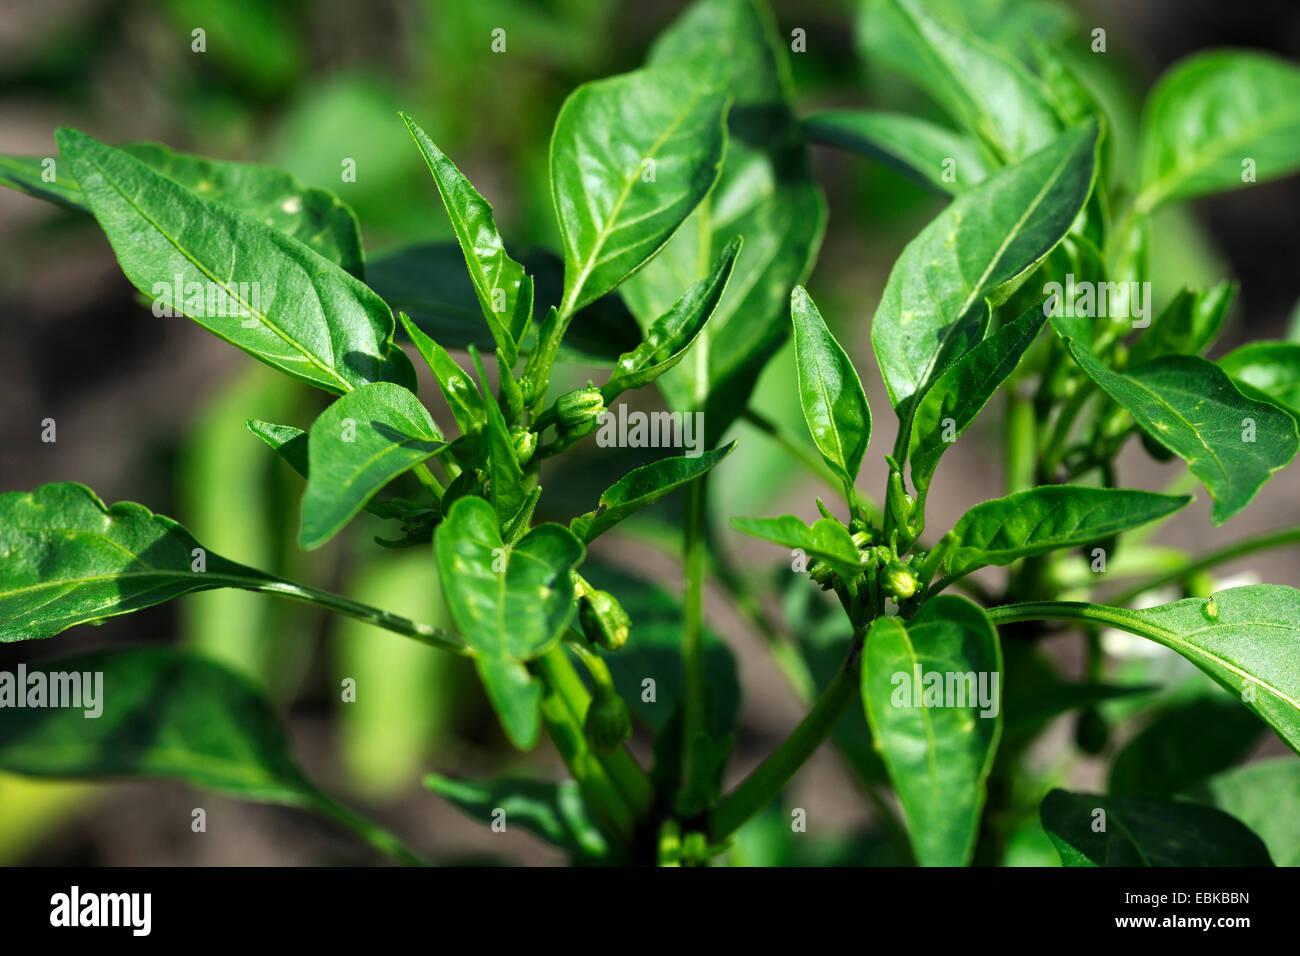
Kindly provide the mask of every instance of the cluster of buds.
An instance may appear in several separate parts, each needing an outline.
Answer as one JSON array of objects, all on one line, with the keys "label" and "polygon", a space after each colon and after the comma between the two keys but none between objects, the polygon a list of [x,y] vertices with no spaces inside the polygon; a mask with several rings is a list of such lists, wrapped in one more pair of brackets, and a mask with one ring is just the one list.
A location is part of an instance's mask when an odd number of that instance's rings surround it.
[{"label": "cluster of buds", "polygon": [[[914,556],[901,560],[890,547],[872,544],[872,535],[863,529],[852,533],[853,542],[860,554],[864,573],[869,568],[881,569],[878,578],[881,590],[896,601],[903,601],[915,595],[921,584],[911,568]],[[843,582],[839,574],[826,562],[815,558],[807,566],[810,577],[824,590],[841,587]]]}]

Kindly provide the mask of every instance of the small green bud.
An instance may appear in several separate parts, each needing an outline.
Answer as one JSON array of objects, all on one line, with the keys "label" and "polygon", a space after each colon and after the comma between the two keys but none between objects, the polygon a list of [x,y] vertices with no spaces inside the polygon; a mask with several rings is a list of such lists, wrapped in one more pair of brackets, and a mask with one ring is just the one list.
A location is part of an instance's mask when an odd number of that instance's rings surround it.
[{"label": "small green bud", "polygon": [[589,385],[588,387],[571,391],[560,396],[556,402],[557,417],[562,428],[567,430],[580,428],[594,422],[605,409],[603,398],[599,388]]},{"label": "small green bud", "polygon": [[808,564],[807,570],[811,578],[824,590],[831,588],[834,584],[837,577],[831,566],[817,558],[812,558]]},{"label": "small green bud", "polygon": [[511,426],[510,433],[516,459],[521,466],[527,464],[534,454],[537,447],[538,439],[537,433],[520,426]]},{"label": "small green bud", "polygon": [[608,650],[615,650],[626,644],[631,623],[630,618],[619,602],[609,592],[591,589],[579,597],[579,619],[584,635],[594,643]]},{"label": "small green bud", "polygon": [[631,736],[632,728],[630,712],[622,698],[612,693],[603,694],[599,692],[588,708],[584,724],[584,732],[593,750],[599,754],[612,753]]},{"label": "small green bud", "polygon": [[866,531],[860,530],[852,533],[852,541],[859,551],[864,551],[871,547],[872,541],[870,534]]},{"label": "small green bud", "polygon": [[901,563],[895,562],[887,567],[884,572],[881,583],[882,589],[896,600],[904,600],[913,596],[917,592],[918,582],[911,570]]}]

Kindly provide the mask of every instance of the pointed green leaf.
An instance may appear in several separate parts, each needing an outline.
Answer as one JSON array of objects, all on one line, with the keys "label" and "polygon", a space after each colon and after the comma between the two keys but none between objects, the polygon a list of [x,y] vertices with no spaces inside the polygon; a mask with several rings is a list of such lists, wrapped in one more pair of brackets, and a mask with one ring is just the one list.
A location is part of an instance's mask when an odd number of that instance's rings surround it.
[{"label": "pointed green leaf", "polygon": [[524,477],[505,418],[496,401],[489,398],[484,402],[488,422],[483,434],[486,440],[488,472],[490,480],[489,497],[503,526],[520,511],[528,494],[524,486]]},{"label": "pointed green leaf", "polygon": [[733,451],[736,445],[734,441],[724,447],[694,457],[684,456],[661,459],[631,471],[602,493],[596,510],[571,519],[569,528],[583,543],[589,543],[631,514],[654,503],[672,491],[702,476]]},{"label": "pointed green leaf", "polygon": [[1255,51],[1219,50],[1193,55],[1175,65],[1163,76],[1147,100],[1142,122],[1139,209],[1150,210],[1166,200],[1181,199],[1242,187],[1251,183],[1283,176],[1300,169],[1300,67],[1275,56]]},{"label": "pointed green leaf", "polygon": [[557,118],[551,145],[551,182],[565,258],[565,290],[560,312],[567,317],[620,284],[662,248],[716,183],[725,144],[726,96],[681,69],[651,68],[585,84],[567,99]]},{"label": "pointed green leaf", "polygon": [[1185,460],[1213,497],[1213,522],[1219,525],[1244,508],[1273,473],[1293,460],[1300,442],[1293,417],[1271,405],[1244,397],[1222,370],[1207,360],[1193,356],[1167,356],[1122,373],[1111,370],[1087,348],[1066,337],[1066,344],[1076,361],[1094,382],[1129,412],[1147,435]]},{"label": "pointed green leaf", "polygon": [[847,529],[837,521],[823,517],[809,526],[793,515],[783,515],[775,518],[733,518],[730,525],[737,531],[782,545],[788,548],[802,550],[806,557],[822,559],[843,576],[854,577],[863,570],[862,558]]},{"label": "pointed green leaf", "polygon": [[420,150],[432,174],[461,248],[483,313],[497,348],[504,352],[511,367],[517,359],[517,346],[531,320],[533,301],[532,282],[521,265],[508,256],[494,220],[491,206],[411,118],[402,112],[402,118]]},{"label": "pointed green leaf", "polygon": [[983,566],[1008,564],[1019,558],[1043,554],[1054,550],[1082,546],[1174,513],[1191,501],[1191,496],[1177,496],[1134,490],[1062,485],[1034,488],[976,505],[960,518],[946,539],[949,543],[944,564],[947,576],[956,578]]},{"label": "pointed green leaf", "polygon": [[924,866],[968,865],[974,852],[987,781],[1001,732],[1001,652],[996,632],[984,611],[965,598],[944,594],[925,604],[916,617],[905,623],[897,617],[876,617],[865,640],[861,676],[861,693],[866,715],[902,806],[917,861]]},{"label": "pointed green leaf", "polygon": [[73,483],[52,483],[30,492],[10,492],[0,495],[0,642],[50,637],[70,627],[136,611],[194,591],[220,587],[257,588],[275,584],[278,579],[206,551],[182,526],[135,503],[123,502],[107,507],[86,487]]},{"label": "pointed green leaf", "polygon": [[[337,196],[323,189],[307,187],[287,171],[259,165],[211,159],[175,151],[156,143],[130,143],[119,148],[197,196],[232,207],[300,241],[358,278],[363,278],[364,267],[359,228],[355,215]],[[91,213],[90,205],[69,169],[54,166],[55,183],[44,183],[42,157],[0,157],[0,185],[12,186],[36,197],[51,200],[81,212]]]},{"label": "pointed green leaf", "polygon": [[1300,814],[1280,812],[1278,808],[1300,806],[1300,762],[1290,756],[1258,761],[1219,774],[1185,795],[1191,799],[1208,804],[1242,822],[1261,838],[1277,866],[1300,866]]},{"label": "pointed green leaf", "polygon": [[1240,390],[1252,397],[1262,397],[1300,417],[1300,343],[1259,341],[1248,343],[1234,350],[1218,361],[1219,367],[1237,383],[1255,389],[1257,393],[1248,392],[1245,387]]},{"label": "pointed green leaf", "polygon": [[399,317],[405,330],[428,365],[461,431],[467,433],[487,423],[487,412],[483,397],[468,375],[443,347],[433,340],[411,321],[405,313],[399,313]]},{"label": "pointed green leaf", "polygon": [[250,431],[265,442],[270,447],[303,478],[307,477],[309,469],[308,442],[308,432],[295,426],[279,425],[255,419],[248,419],[246,424]]},{"label": "pointed green leaf", "polygon": [[1054,139],[1060,128],[1046,89],[1015,57],[966,30],[931,13],[919,0],[876,0],[865,18],[863,39],[869,54],[902,73],[924,90],[970,132],[982,139],[1006,162],[1025,157]]},{"label": "pointed green leaf", "polygon": [[801,408],[815,445],[827,465],[849,486],[854,483],[867,448],[871,429],[870,412],[859,377],[850,359],[832,335],[806,290],[799,285],[792,291],[791,312],[794,328],[795,358]]},{"label": "pointed green leaf", "polygon": [[1093,181],[1098,130],[1095,121],[1070,130],[1042,150],[1001,171],[961,194],[907,246],[892,270],[872,324],[872,341],[894,409],[900,410],[983,337],[987,313],[983,300],[997,287],[1021,275],[1049,253],[1069,229],[1088,198]]},{"label": "pointed green leaf", "polygon": [[127,276],[140,291],[169,304],[230,343],[299,380],[339,394],[375,381],[394,381],[413,389],[414,371],[404,353],[392,345],[393,317],[386,305],[360,281],[298,241],[230,207],[199,198],[129,155],[73,130],[61,129],[57,135],[63,155],[74,171]]},{"label": "pointed green leaf", "polygon": [[80,675],[83,699],[93,682],[99,715],[86,720],[86,707],[7,709],[0,725],[0,769],[38,776],[87,778],[138,776],[175,779],[249,800],[302,806],[318,804],[317,792],[292,760],[286,733],[264,696],[246,679],[214,661],[170,648],[136,648],[82,654],[28,670],[29,677],[36,672]]},{"label": "pointed green leaf", "polygon": [[923,503],[940,457],[974,420],[986,403],[1014,370],[1046,321],[1042,303],[1038,303],[964,354],[926,390],[916,405],[911,422],[907,456],[911,462],[911,479],[919,498]]},{"label": "pointed green leaf", "polygon": [[491,653],[474,655],[475,666],[490,701],[510,742],[520,750],[529,751],[536,745],[540,730],[540,706],[544,691],[541,682],[530,673],[526,665],[520,660]]},{"label": "pointed green leaf", "polygon": [[625,390],[638,388],[653,381],[678,364],[705,328],[723,295],[742,243],[741,237],[735,237],[722,251],[709,275],[692,284],[664,315],[650,325],[641,344],[618,358],[610,378],[601,390],[606,405]]},{"label": "pointed green leaf", "polygon": [[940,192],[955,195],[984,180],[995,166],[977,141],[947,128],[907,114],[856,110],[833,110],[811,115],[801,125],[811,142],[837,147],[878,159],[917,181]]},{"label": "pointed green leaf", "polygon": [[321,546],[346,525],[386,483],[432,456],[446,444],[427,410],[410,391],[389,383],[374,383],[344,395],[323,412],[311,426],[308,442],[309,469],[302,504],[302,519],[299,540],[302,547],[312,549]]},{"label": "pointed green leaf", "polygon": [[711,264],[734,235],[743,237],[744,251],[707,330],[708,362],[683,362],[657,382],[672,408],[685,411],[704,407],[708,444],[715,444],[747,404],[760,372],[788,335],[788,298],[791,287],[807,279],[828,219],[824,198],[811,173],[808,151],[793,111],[788,44],[763,0],[696,0],[657,38],[648,62],[678,72],[708,76],[732,98],[725,161],[717,187],[660,254],[619,290],[644,327],[668,310],[684,286],[707,275]]},{"label": "pointed green leaf", "polygon": [[1092,795],[1055,789],[1046,796],[1040,808],[1041,821],[1065,866],[1272,866],[1267,849],[1255,834],[1237,820],[1217,810],[1188,803]]},{"label": "pointed green leaf", "polygon": [[492,824],[497,809],[503,810],[508,821],[515,822],[547,842],[582,858],[598,860],[609,857],[610,847],[588,812],[577,783],[570,780],[554,783],[529,780],[509,779],[486,782],[452,779],[436,774],[428,774],[424,781],[426,787],[452,803],[471,818],[486,826]]},{"label": "pointed green leaf", "polygon": [[1176,354],[1196,355],[1205,350],[1217,336],[1237,289],[1235,283],[1223,282],[1207,290],[1182,289],[1135,343],[1129,353],[1128,365],[1135,367],[1162,356]]}]

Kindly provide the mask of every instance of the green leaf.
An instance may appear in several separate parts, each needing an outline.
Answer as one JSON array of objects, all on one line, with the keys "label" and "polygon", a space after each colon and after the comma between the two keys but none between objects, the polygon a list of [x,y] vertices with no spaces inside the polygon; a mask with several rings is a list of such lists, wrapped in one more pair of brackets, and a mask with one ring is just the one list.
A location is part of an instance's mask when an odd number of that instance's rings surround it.
[{"label": "green leaf", "polygon": [[1214,697],[1202,697],[1167,707],[1130,739],[1113,759],[1107,792],[1121,796],[1171,797],[1244,758],[1253,748],[1265,729],[1255,715],[1239,704],[1216,693]]},{"label": "green leaf", "polygon": [[1039,812],[1044,826],[1064,866],[1271,866],[1272,862],[1262,841],[1240,822],[1216,810],[1187,803],[1094,795],[1053,789],[1044,799]]},{"label": "green leaf", "polygon": [[814,442],[823,459],[848,487],[853,486],[868,445],[871,428],[870,412],[861,383],[852,362],[830,332],[806,290],[799,286],[792,291],[791,312],[794,328],[795,357],[801,408]]},{"label": "green leaf", "polygon": [[1042,303],[1036,303],[1019,317],[973,347],[937,378],[918,401],[910,423],[910,438],[902,435],[900,440],[906,440],[911,467],[911,479],[922,504],[927,494],[931,479],[943,454],[974,420],[987,402],[1016,368],[1046,321]]},{"label": "green leaf", "polygon": [[970,132],[985,141],[1004,162],[1017,160],[1044,146],[1056,136],[1060,128],[1045,87],[1012,56],[966,30],[932,15],[918,0],[883,0],[872,5],[863,39],[870,54],[916,83]]},{"label": "green leaf", "polygon": [[[1234,350],[1218,361],[1219,367],[1237,383],[1245,386],[1241,390],[1252,397],[1262,397],[1296,416],[1300,416],[1300,344],[1289,342],[1271,342],[1262,341],[1248,343]],[[1258,391],[1249,392],[1247,387]]]},{"label": "green leaf", "polygon": [[685,362],[657,381],[672,409],[706,411],[707,442],[714,445],[747,404],[760,372],[788,335],[788,298],[791,288],[809,275],[827,220],[825,201],[811,173],[808,151],[793,111],[788,45],[762,0],[696,0],[660,35],[648,61],[665,69],[710,76],[732,97],[725,162],[717,187],[663,251],[620,289],[643,327],[668,310],[685,286],[703,277],[732,236],[741,235],[745,248],[707,330],[708,362]]},{"label": "green leaf", "polygon": [[979,504],[963,514],[945,540],[949,542],[944,564],[948,578],[957,578],[983,566],[1008,564],[1020,558],[1039,555],[1058,549],[1083,546],[1174,513],[1193,500],[1188,496],[1177,496],[1134,490],[1061,485],[1037,487]]},{"label": "green leaf", "polygon": [[652,504],[674,490],[702,476],[733,451],[737,444],[733,441],[725,447],[706,452],[694,457],[684,456],[661,459],[635,469],[625,475],[601,494],[596,509],[572,519],[568,528],[585,544],[590,542],[633,513]]},{"label": "green leaf", "polygon": [[279,580],[206,551],[180,524],[129,501],[106,507],[89,488],[75,483],[52,483],[30,492],[10,492],[0,495],[0,642],[51,637],[70,627],[136,611],[194,591],[222,587],[258,589]]},{"label": "green leaf", "polygon": [[833,146],[878,159],[922,184],[943,193],[955,195],[984,180],[996,166],[979,143],[962,134],[922,119],[899,113],[847,110],[832,110],[812,115],[803,121],[802,128],[811,142]]},{"label": "green leaf", "polygon": [[1300,669],[1295,664],[1300,651],[1300,591],[1289,587],[1261,584],[1230,589],[1216,593],[1211,600],[1189,599],[1149,609],[1118,612],[1138,626],[1136,632],[1179,652],[1239,699],[1274,729],[1291,748],[1300,753]]},{"label": "green leaf", "polygon": [[[367,283],[394,308],[405,311],[425,333],[447,349],[464,349],[471,345],[492,351],[497,347],[482,317],[475,288],[467,273],[464,256],[455,240],[405,246],[383,252],[372,258],[367,267]],[[560,357],[568,361],[607,365],[640,342],[642,332],[616,292],[608,294],[579,312],[559,349]],[[520,253],[519,260],[532,278],[536,302],[558,302],[563,294],[564,264],[558,255],[543,249],[529,249]],[[532,336],[520,342],[522,352],[532,349]]]},{"label": "green leaf", "polygon": [[1139,196],[1135,207],[1146,212],[1168,200],[1188,198],[1231,189],[1289,174],[1300,168],[1300,67],[1274,56],[1254,51],[1226,50],[1197,54],[1179,62],[1163,76],[1148,98],[1142,122]]},{"label": "green leaf", "polygon": [[1129,353],[1128,366],[1137,366],[1159,357],[1177,354],[1194,355],[1200,353],[1212,343],[1218,334],[1237,288],[1235,283],[1223,282],[1207,290],[1182,289],[1135,343]]},{"label": "green leaf", "polygon": [[967,865],[973,855],[986,788],[1001,730],[1001,653],[995,629],[979,606],[960,596],[943,595],[925,604],[916,617],[905,623],[897,617],[877,617],[870,627],[863,653],[861,693],[866,715],[900,801],[918,863],[927,866]]},{"label": "green leaf", "polygon": [[837,521],[827,518],[818,519],[811,527],[793,515],[784,515],[774,518],[732,518],[731,525],[734,529],[748,535],[777,543],[791,549],[801,549],[807,557],[814,557],[829,563],[834,570],[843,576],[854,577],[863,571],[863,560],[847,529]]},{"label": "green leaf", "polygon": [[309,467],[308,445],[309,439],[306,431],[295,426],[281,425],[250,418],[246,423],[250,431],[260,438],[282,458],[296,472],[305,479],[308,475]]},{"label": "green leaf", "polygon": [[1300,762],[1293,757],[1258,761],[1217,775],[1187,794],[1189,798],[1213,806],[1237,819],[1256,833],[1265,844],[1274,862],[1279,866],[1300,866],[1300,813],[1278,812],[1280,808],[1295,807],[1300,801]]},{"label": "green leaf", "polygon": [[[364,266],[358,223],[352,211],[333,192],[306,186],[286,171],[265,166],[211,159],[175,151],[156,143],[131,143],[119,148],[169,179],[202,198],[226,204],[298,240],[358,278],[363,278]],[[83,213],[93,212],[79,185],[69,171],[58,172],[55,184],[42,181],[42,157],[0,157],[0,185],[11,186],[36,197],[51,200]]]},{"label": "green leaf", "polygon": [[170,778],[251,800],[302,806],[318,804],[317,792],[291,758],[286,734],[265,698],[247,679],[210,660],[170,648],[138,648],[88,653],[55,661],[45,667],[28,669],[29,682],[35,672],[81,675],[83,701],[92,681],[101,715],[86,720],[87,707],[8,708],[0,725],[0,769],[29,775],[88,778],[135,776]]},{"label": "green leaf", "polygon": [[[488,423],[484,433],[486,437],[488,474],[490,479],[489,497],[503,527],[519,512],[527,496],[524,484],[524,477],[505,418],[496,401],[488,398],[485,402]],[[484,391],[488,387],[483,381]]]},{"label": "green leaf", "polygon": [[565,318],[620,284],[662,248],[716,183],[725,145],[726,96],[680,68],[650,68],[586,84],[569,96],[556,119],[550,162],[552,189],[565,257],[565,289],[560,311]]},{"label": "green leaf", "polygon": [[519,342],[530,323],[533,305],[532,282],[521,265],[508,256],[494,220],[491,206],[411,118],[402,112],[402,118],[420,150],[432,174],[464,256],[480,305],[496,346],[505,353],[508,364],[513,366],[517,359]]},{"label": "green leaf", "polygon": [[641,344],[619,357],[609,380],[600,390],[607,406],[623,391],[640,387],[653,381],[680,363],[708,323],[724,293],[742,243],[741,237],[736,237],[725,246],[709,275],[692,284],[665,314],[650,325]]},{"label": "green leaf", "polygon": [[510,548],[503,543],[495,510],[483,498],[458,498],[435,534],[435,551],[442,584],[455,625],[471,648],[481,676],[510,740],[522,749],[528,749],[537,741],[541,687],[521,663],[544,654],[566,630],[576,608],[571,572],[583,559],[584,547],[566,528],[551,524],[538,525]]},{"label": "green leaf", "polygon": [[1212,518],[1219,525],[1244,508],[1273,473],[1291,461],[1300,445],[1294,418],[1271,405],[1244,397],[1224,372],[1207,360],[1193,356],[1167,356],[1122,373],[1111,370],[1084,346],[1067,337],[1066,344],[1078,364],[1098,386],[1131,413],[1144,432],[1161,445],[1183,458],[1214,499]]},{"label": "green leaf", "polygon": [[430,457],[446,444],[427,410],[410,391],[389,383],[377,383],[360,388],[338,399],[317,418],[310,430],[308,442],[309,469],[302,504],[302,520],[299,538],[301,546],[310,550],[321,546],[346,525],[386,483]]},{"label": "green leaf", "polygon": [[404,353],[392,346],[393,316],[385,304],[361,282],[297,240],[233,208],[198,197],[127,154],[73,130],[62,129],[56,134],[64,157],[73,168],[125,274],[140,291],[185,313],[205,328],[258,359],[300,380],[338,394],[375,381],[393,381],[414,389],[414,371]]},{"label": "green leaf", "polygon": [[483,396],[468,375],[443,347],[432,339],[403,313],[398,313],[402,325],[431,370],[437,383],[445,398],[457,424],[463,432],[467,433],[487,423],[487,412]]},{"label": "green leaf", "polygon": [[997,173],[960,195],[907,246],[892,270],[872,324],[872,342],[894,409],[900,410],[983,337],[988,315],[984,300],[993,290],[1022,274],[1047,255],[1064,236],[1087,200],[1093,181],[1098,130],[1095,121],[1070,130],[1041,151]]},{"label": "green leaf", "polygon": [[508,824],[517,824],[549,843],[561,848],[582,859],[600,860],[610,856],[610,847],[588,812],[577,783],[570,780],[554,783],[517,779],[509,779],[486,782],[452,779],[436,774],[428,774],[424,781],[426,787],[452,803],[469,817],[486,826],[492,824],[497,810],[504,811]]}]

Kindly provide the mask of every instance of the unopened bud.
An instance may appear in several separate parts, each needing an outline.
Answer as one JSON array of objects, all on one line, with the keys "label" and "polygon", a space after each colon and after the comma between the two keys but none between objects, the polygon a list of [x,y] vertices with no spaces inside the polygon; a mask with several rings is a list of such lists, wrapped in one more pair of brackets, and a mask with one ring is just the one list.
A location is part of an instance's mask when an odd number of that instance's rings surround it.
[{"label": "unopened bud", "polygon": [[584,732],[593,751],[599,754],[608,754],[614,751],[631,736],[632,728],[630,712],[622,698],[612,693],[602,694],[598,693],[588,709],[584,724]]},{"label": "unopened bud", "polygon": [[896,600],[904,600],[913,596],[916,592],[918,585],[917,580],[908,567],[900,563],[894,563],[886,568],[881,583],[882,589]]},{"label": "unopened bud", "polygon": [[538,439],[537,433],[519,426],[514,426],[509,429],[516,459],[521,466],[527,464],[536,450]]},{"label": "unopened bud", "polygon": [[608,650],[616,650],[627,642],[631,622],[629,616],[618,601],[609,592],[591,589],[581,596],[579,603],[579,619],[584,635],[594,643]]},{"label": "unopened bud", "polygon": [[593,423],[605,409],[603,398],[599,389],[592,386],[562,394],[556,401],[556,412],[561,427],[567,430],[578,429]]}]

